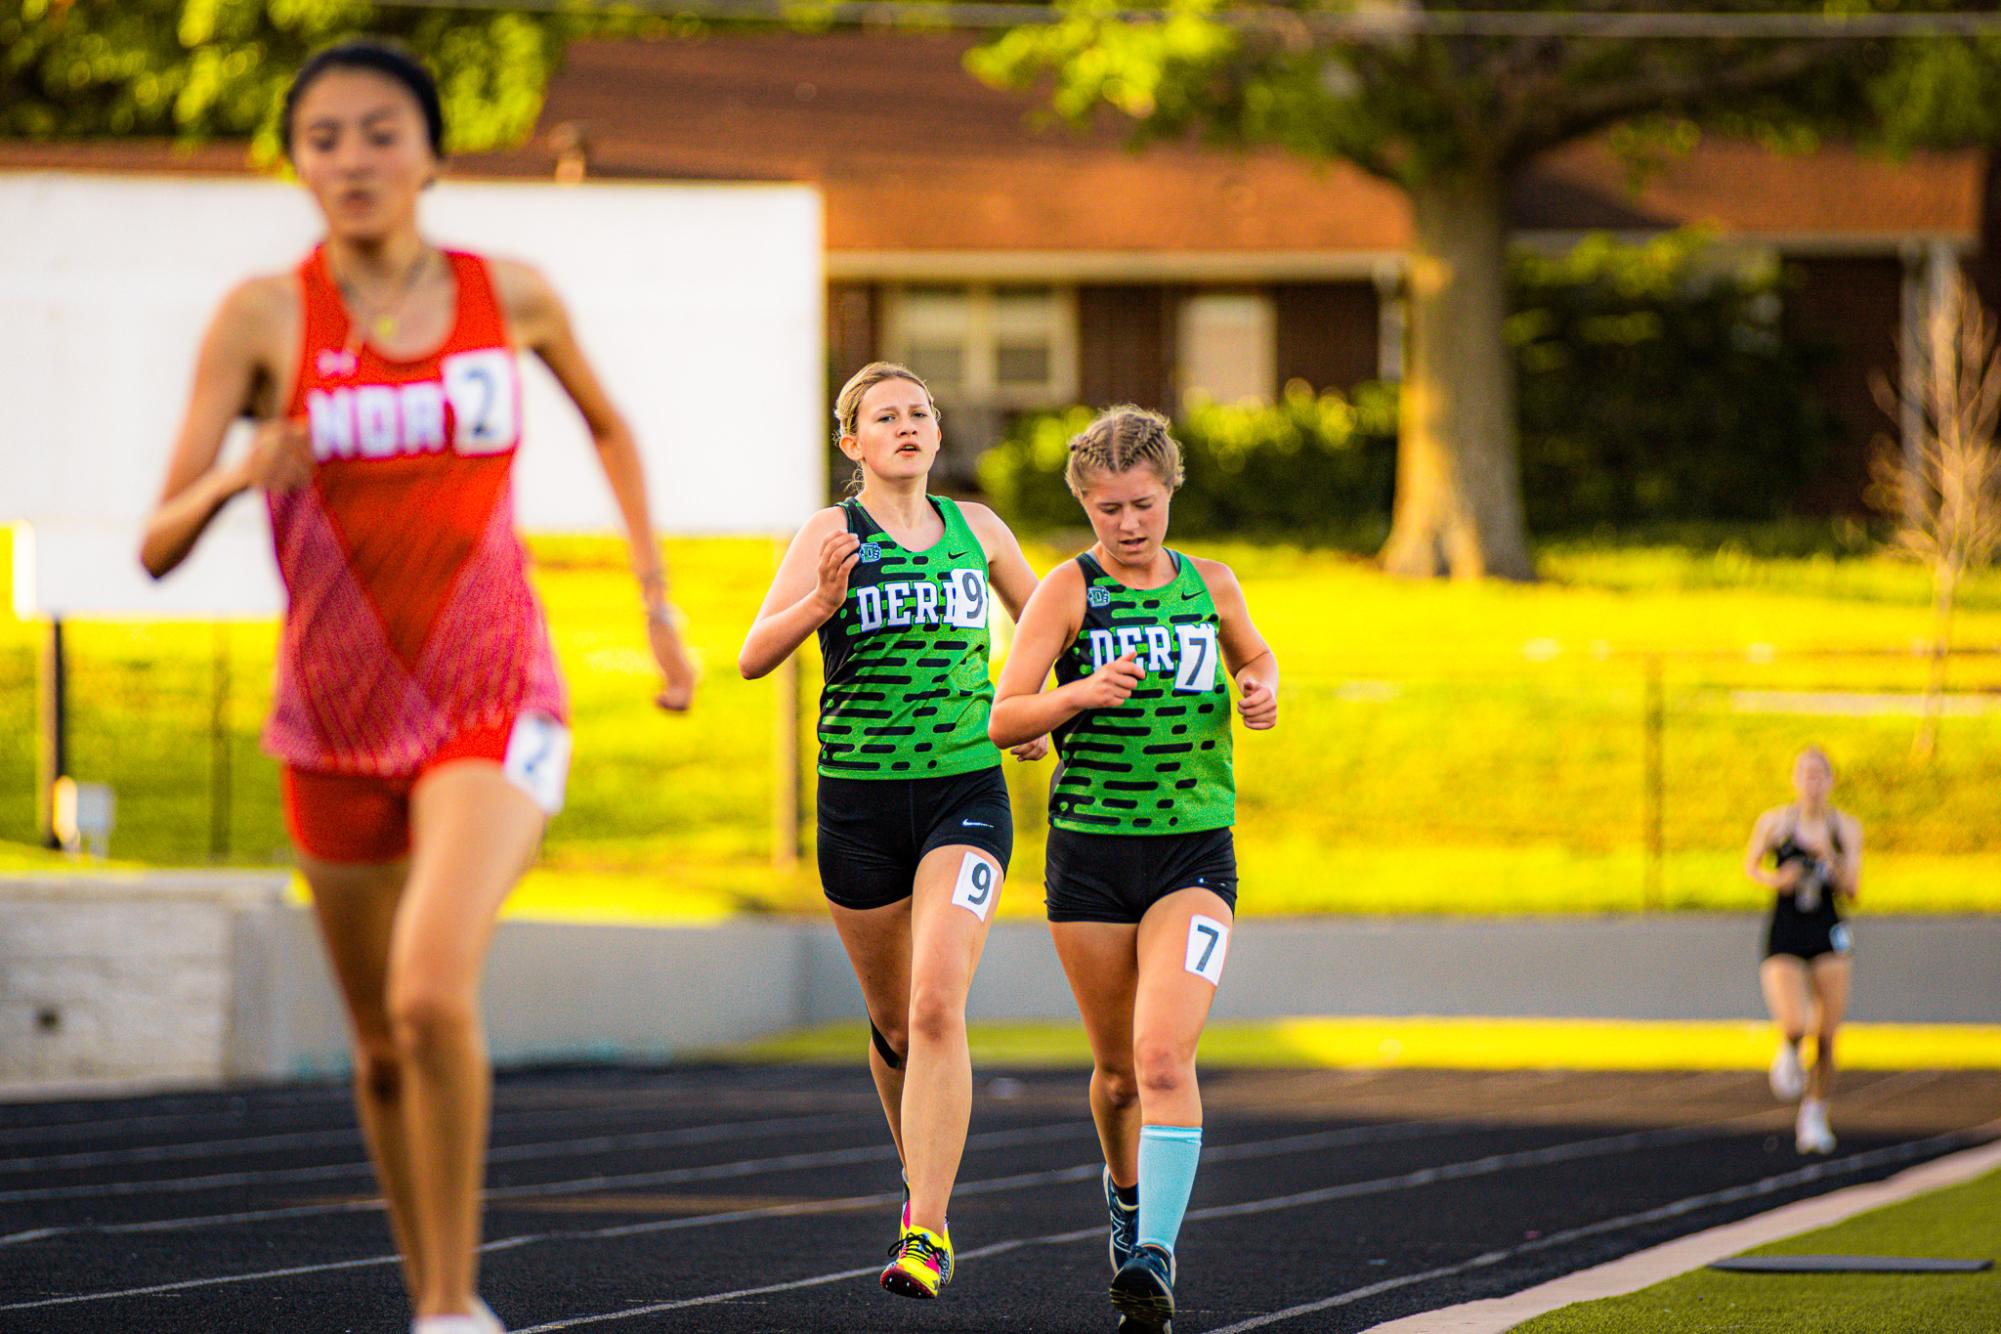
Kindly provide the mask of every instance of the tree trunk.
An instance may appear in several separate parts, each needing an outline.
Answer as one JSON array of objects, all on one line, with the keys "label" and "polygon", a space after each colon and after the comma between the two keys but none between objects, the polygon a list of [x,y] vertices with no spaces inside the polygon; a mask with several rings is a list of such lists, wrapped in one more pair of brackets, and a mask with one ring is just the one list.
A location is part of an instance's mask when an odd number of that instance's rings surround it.
[{"label": "tree trunk", "polygon": [[1399,456],[1392,529],[1380,559],[1389,572],[1410,576],[1499,577],[1524,580],[1533,578],[1526,540],[1517,445],[1514,371],[1502,329],[1507,310],[1506,233],[1501,179],[1494,173],[1469,172],[1433,181],[1411,190],[1414,230],[1409,279],[1410,346],[1401,393]]},{"label": "tree trunk", "polygon": [[1934,568],[1934,621],[1928,677],[1920,726],[1913,743],[1913,759],[1920,764],[1929,764],[1936,752],[1949,660],[1950,626],[1960,572],[1958,561],[1950,556],[1940,558]]}]

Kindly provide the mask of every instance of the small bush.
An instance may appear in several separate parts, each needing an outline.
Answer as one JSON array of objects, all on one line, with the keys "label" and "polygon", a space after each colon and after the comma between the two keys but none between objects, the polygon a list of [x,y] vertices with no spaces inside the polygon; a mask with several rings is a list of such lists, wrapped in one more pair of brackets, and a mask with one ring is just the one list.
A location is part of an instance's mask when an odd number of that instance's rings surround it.
[{"label": "small bush", "polygon": [[[1186,456],[1186,483],[1174,501],[1174,530],[1187,535],[1265,534],[1371,546],[1385,533],[1394,471],[1394,388],[1382,385],[1365,386],[1353,396],[1316,392],[1295,380],[1274,406],[1195,403],[1174,428]],[[1082,407],[1024,418],[1008,436],[979,459],[980,483],[1009,520],[1031,530],[1080,525],[1083,516],[1063,480],[1069,440],[1092,422],[1094,410]]]}]

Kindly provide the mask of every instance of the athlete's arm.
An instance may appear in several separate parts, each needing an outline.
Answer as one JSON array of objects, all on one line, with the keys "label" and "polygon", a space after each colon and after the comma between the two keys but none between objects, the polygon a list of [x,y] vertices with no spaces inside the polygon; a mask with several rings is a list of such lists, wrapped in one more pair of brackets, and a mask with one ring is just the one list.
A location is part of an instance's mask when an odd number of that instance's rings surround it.
[{"label": "athlete's arm", "polygon": [[576,337],[565,306],[549,281],[535,268],[515,261],[497,260],[488,264],[516,343],[541,359],[582,415],[627,533],[630,564],[639,585],[651,649],[664,680],[655,702],[668,711],[686,711],[692,700],[697,672],[684,643],[668,594],[667,570],[652,526],[643,461],[630,426],[611,400]]},{"label": "athlete's arm", "polygon": [[1042,737],[1086,709],[1123,705],[1144,676],[1131,651],[1084,678],[1046,692],[1041,689],[1062,652],[1074,640],[1080,628],[1084,590],[1081,573],[1074,562],[1065,562],[1039,583],[1023,611],[990,715],[989,737],[998,746],[1011,747]]},{"label": "athlete's arm", "polygon": [[1841,825],[1842,851],[1837,855],[1832,880],[1833,887],[1838,894],[1853,902],[1858,896],[1862,857],[1863,835],[1860,820],[1848,815],[1836,815]]},{"label": "athlete's arm", "polygon": [[745,679],[758,679],[777,667],[839,610],[846,597],[850,573],[859,561],[860,537],[846,531],[845,515],[838,506],[818,511],[799,531],[785,554],[740,653],[738,666]]},{"label": "athlete's arm", "polygon": [[239,285],[224,299],[203,338],[189,400],[175,440],[159,500],[145,524],[139,554],[144,569],[158,580],[187,559],[213,517],[233,498],[253,486],[283,492],[309,479],[312,463],[302,423],[286,420],[261,422],[249,453],[230,464],[217,463],[225,431],[234,419],[252,410],[257,389],[270,377],[270,350],[280,343],[287,318],[287,288],[282,278],[257,278]]},{"label": "athlete's arm", "polygon": [[[981,543],[988,565],[989,583],[1017,625],[1037,583],[1036,576],[1023,555],[1018,542],[1006,524],[988,506],[970,502],[961,504],[961,511]],[[1049,741],[1046,734],[1010,747],[1010,752],[1015,759],[1025,762],[1038,761],[1048,754]]]},{"label": "athlete's arm", "polygon": [[969,502],[961,505],[961,512],[980,541],[988,564],[989,584],[1018,625],[1038,579],[1024,557],[1017,540],[1005,523],[988,506]]},{"label": "athlete's arm", "polygon": [[1789,863],[1771,870],[1764,869],[1763,862],[1774,846],[1773,836],[1781,812],[1775,809],[1764,812],[1756,822],[1746,854],[1744,868],[1748,878],[1772,891],[1785,892],[1793,889],[1803,868],[1797,863]]},{"label": "athlete's arm", "polygon": [[1217,608],[1222,655],[1239,691],[1238,708],[1247,728],[1264,731],[1275,726],[1278,707],[1279,669],[1272,650],[1253,624],[1241,586],[1231,569],[1220,562],[1198,558],[1195,562]]}]

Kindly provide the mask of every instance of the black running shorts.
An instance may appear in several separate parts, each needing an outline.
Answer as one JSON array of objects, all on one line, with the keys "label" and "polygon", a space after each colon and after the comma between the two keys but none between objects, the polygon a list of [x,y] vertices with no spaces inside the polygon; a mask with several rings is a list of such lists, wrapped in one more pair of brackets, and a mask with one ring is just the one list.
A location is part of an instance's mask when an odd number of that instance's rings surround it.
[{"label": "black running shorts", "polygon": [[1000,767],[955,776],[863,780],[819,775],[817,792],[818,862],[824,895],[833,903],[852,909],[870,909],[895,903],[912,896],[917,868],[924,856],[940,846],[967,845],[990,854],[1005,874],[1012,853],[1013,825],[1010,801]]},{"label": "black running shorts", "polygon": [[1783,910],[1774,913],[1768,923],[1764,957],[1790,956],[1809,962],[1826,955],[1847,956],[1852,952],[1852,940],[1849,925],[1830,915],[1806,914]]},{"label": "black running shorts", "polygon": [[1049,833],[1045,871],[1047,916],[1051,922],[1087,921],[1137,923],[1158,900],[1179,890],[1193,887],[1206,888],[1221,897],[1234,913],[1237,893],[1237,871],[1232,830],[1226,827],[1212,830],[1151,835],[1082,833],[1053,827]]}]

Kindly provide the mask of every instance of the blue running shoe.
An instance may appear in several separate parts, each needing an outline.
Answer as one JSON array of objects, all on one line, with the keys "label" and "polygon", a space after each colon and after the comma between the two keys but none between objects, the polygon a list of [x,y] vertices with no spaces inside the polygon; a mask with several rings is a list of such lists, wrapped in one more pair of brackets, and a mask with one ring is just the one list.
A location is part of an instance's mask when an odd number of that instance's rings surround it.
[{"label": "blue running shoe", "polygon": [[1120,1201],[1108,1167],[1104,1171],[1102,1180],[1110,1226],[1109,1250],[1111,1266],[1116,1273],[1130,1257],[1138,1240],[1138,1204],[1128,1206]]},{"label": "blue running shoe", "polygon": [[1119,1313],[1118,1330],[1123,1334],[1172,1334],[1173,1292],[1175,1265],[1172,1253],[1155,1244],[1139,1244],[1114,1277],[1110,1290],[1111,1301]]}]

